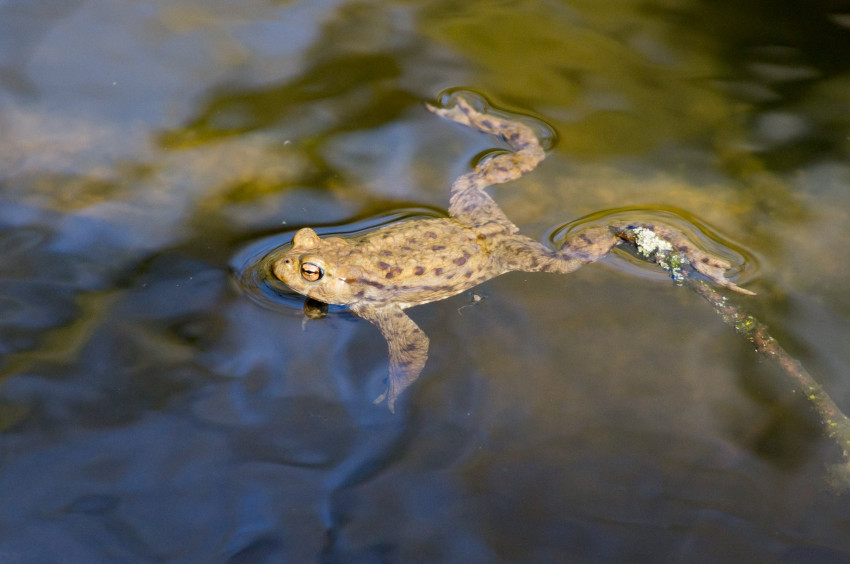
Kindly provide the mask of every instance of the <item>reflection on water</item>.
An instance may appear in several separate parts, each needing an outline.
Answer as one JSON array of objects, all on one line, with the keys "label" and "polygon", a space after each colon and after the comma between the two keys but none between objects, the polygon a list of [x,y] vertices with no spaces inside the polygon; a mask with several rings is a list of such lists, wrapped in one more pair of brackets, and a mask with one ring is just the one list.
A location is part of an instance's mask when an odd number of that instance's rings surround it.
[{"label": "reflection on water", "polygon": [[482,286],[489,299],[470,309],[463,295],[411,312],[432,340],[428,367],[396,417],[371,405],[386,374],[386,347],[373,328],[340,310],[304,324],[299,302],[268,287],[246,296],[230,274],[285,242],[298,225],[367,229],[408,214],[443,214],[448,186],[491,141],[444,127],[421,106],[447,87],[469,86],[505,108],[546,116],[558,132],[558,145],[534,175],[494,192],[510,217],[531,237],[559,239],[572,221],[605,209],[676,211],[710,249],[728,245],[759,292],[748,306],[847,410],[850,406],[847,335],[848,143],[850,74],[848,14],[809,3],[593,2],[325,0],[301,2],[154,0],[146,3],[13,1],[0,5],[0,494],[0,562],[259,562],[560,561],[841,562],[849,559],[846,501],[824,491],[824,467],[839,458],[807,403],[695,296],[609,261],[565,277],[508,275]]}]

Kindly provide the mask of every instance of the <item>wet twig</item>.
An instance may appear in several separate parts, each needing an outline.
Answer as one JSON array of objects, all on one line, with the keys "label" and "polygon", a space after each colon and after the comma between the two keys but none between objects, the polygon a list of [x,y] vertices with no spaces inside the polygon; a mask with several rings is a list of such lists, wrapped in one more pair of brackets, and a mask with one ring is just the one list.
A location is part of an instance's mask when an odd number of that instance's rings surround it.
[{"label": "wet twig", "polygon": [[[705,261],[693,262],[686,253],[679,250],[654,229],[631,225],[617,229],[617,236],[630,243],[641,258],[657,264],[670,273],[674,280],[689,287],[711,304],[722,320],[755,345],[758,352],[775,363],[808,399],[818,413],[827,435],[835,441],[841,450],[843,461],[828,467],[828,483],[835,493],[850,491],[850,421],[820,384],[770,335],[766,326],[751,315],[746,313],[705,280],[693,277],[691,268],[710,278],[715,283],[743,294],[754,294],[725,279],[723,273],[730,265],[723,260],[707,266]],[[689,248],[690,253],[695,256],[699,253]]]},{"label": "wet twig", "polygon": [[807,371],[800,362],[795,359],[770,335],[766,326],[751,315],[744,312],[703,279],[687,278],[685,283],[699,295],[709,302],[724,322],[752,343],[760,354],[776,363],[791,381],[795,384],[811,403],[822,421],[826,434],[835,441],[841,450],[843,462],[829,466],[828,482],[835,492],[844,492],[850,489],[850,420],[834,402],[825,390]]}]

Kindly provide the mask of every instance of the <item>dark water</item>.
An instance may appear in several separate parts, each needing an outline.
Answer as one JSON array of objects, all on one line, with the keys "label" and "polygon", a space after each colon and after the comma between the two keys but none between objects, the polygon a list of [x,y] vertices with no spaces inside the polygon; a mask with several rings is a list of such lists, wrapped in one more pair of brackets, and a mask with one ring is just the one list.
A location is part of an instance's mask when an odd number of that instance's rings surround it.
[{"label": "dark water", "polygon": [[283,243],[301,225],[330,232],[356,231],[411,215],[443,213],[451,180],[498,142],[440,121],[421,105],[447,88],[470,87],[503,108],[541,118],[558,132],[558,143],[538,171],[492,193],[527,235],[558,239],[567,223],[608,209],[675,211],[741,260],[738,276],[757,297],[731,296],[769,325],[776,338],[816,376],[843,411],[850,411],[848,263],[850,256],[850,11],[832,2],[331,1],[145,2],[10,0],[0,7],[0,562],[850,562],[850,504],[827,487],[826,468],[842,456],[794,385],[723,323],[700,298],[619,256],[566,277],[518,274],[503,276],[467,295],[410,310],[432,341],[428,365],[395,414],[373,405],[386,373],[386,345],[374,327],[337,308],[322,320],[304,321],[299,299],[276,290],[256,293],[239,284],[245,259]]}]

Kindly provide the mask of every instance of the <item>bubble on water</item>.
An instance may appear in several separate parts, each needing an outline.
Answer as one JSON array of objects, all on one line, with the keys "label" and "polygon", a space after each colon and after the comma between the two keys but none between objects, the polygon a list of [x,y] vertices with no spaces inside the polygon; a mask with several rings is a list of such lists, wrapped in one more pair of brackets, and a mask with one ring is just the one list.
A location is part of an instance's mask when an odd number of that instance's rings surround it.
[{"label": "bubble on water", "polygon": [[791,142],[800,138],[807,134],[810,130],[810,125],[802,115],[789,112],[776,111],[763,113],[757,118],[755,129],[757,136],[764,140],[770,144],[783,144]]}]

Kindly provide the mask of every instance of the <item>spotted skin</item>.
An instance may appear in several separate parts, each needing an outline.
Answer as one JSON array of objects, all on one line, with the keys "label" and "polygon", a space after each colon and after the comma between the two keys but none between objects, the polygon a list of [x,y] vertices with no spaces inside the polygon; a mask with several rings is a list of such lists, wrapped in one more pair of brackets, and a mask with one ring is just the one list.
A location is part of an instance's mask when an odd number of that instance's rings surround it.
[{"label": "spotted skin", "polygon": [[291,248],[273,262],[273,275],[299,293],[324,303],[350,306],[352,312],[376,325],[388,342],[390,362],[388,388],[375,402],[386,400],[391,412],[400,394],[417,379],[427,360],[429,339],[403,310],[453,296],[509,271],[569,273],[608,254],[614,246],[624,242],[635,243],[635,229],[649,229],[688,258],[694,268],[722,286],[747,293],[724,278],[728,263],[697,248],[682,232],[663,224],[617,224],[589,227],[574,234],[556,251],[522,234],[484,189],[489,186],[509,182],[534,169],[545,157],[545,151],[531,128],[522,122],[479,111],[462,96],[449,108],[426,105],[430,111],[446,119],[504,139],[512,150],[481,161],[474,170],[459,177],[452,185],[448,218],[412,220],[387,226],[359,236],[319,238],[313,230],[305,227],[295,234]]}]

